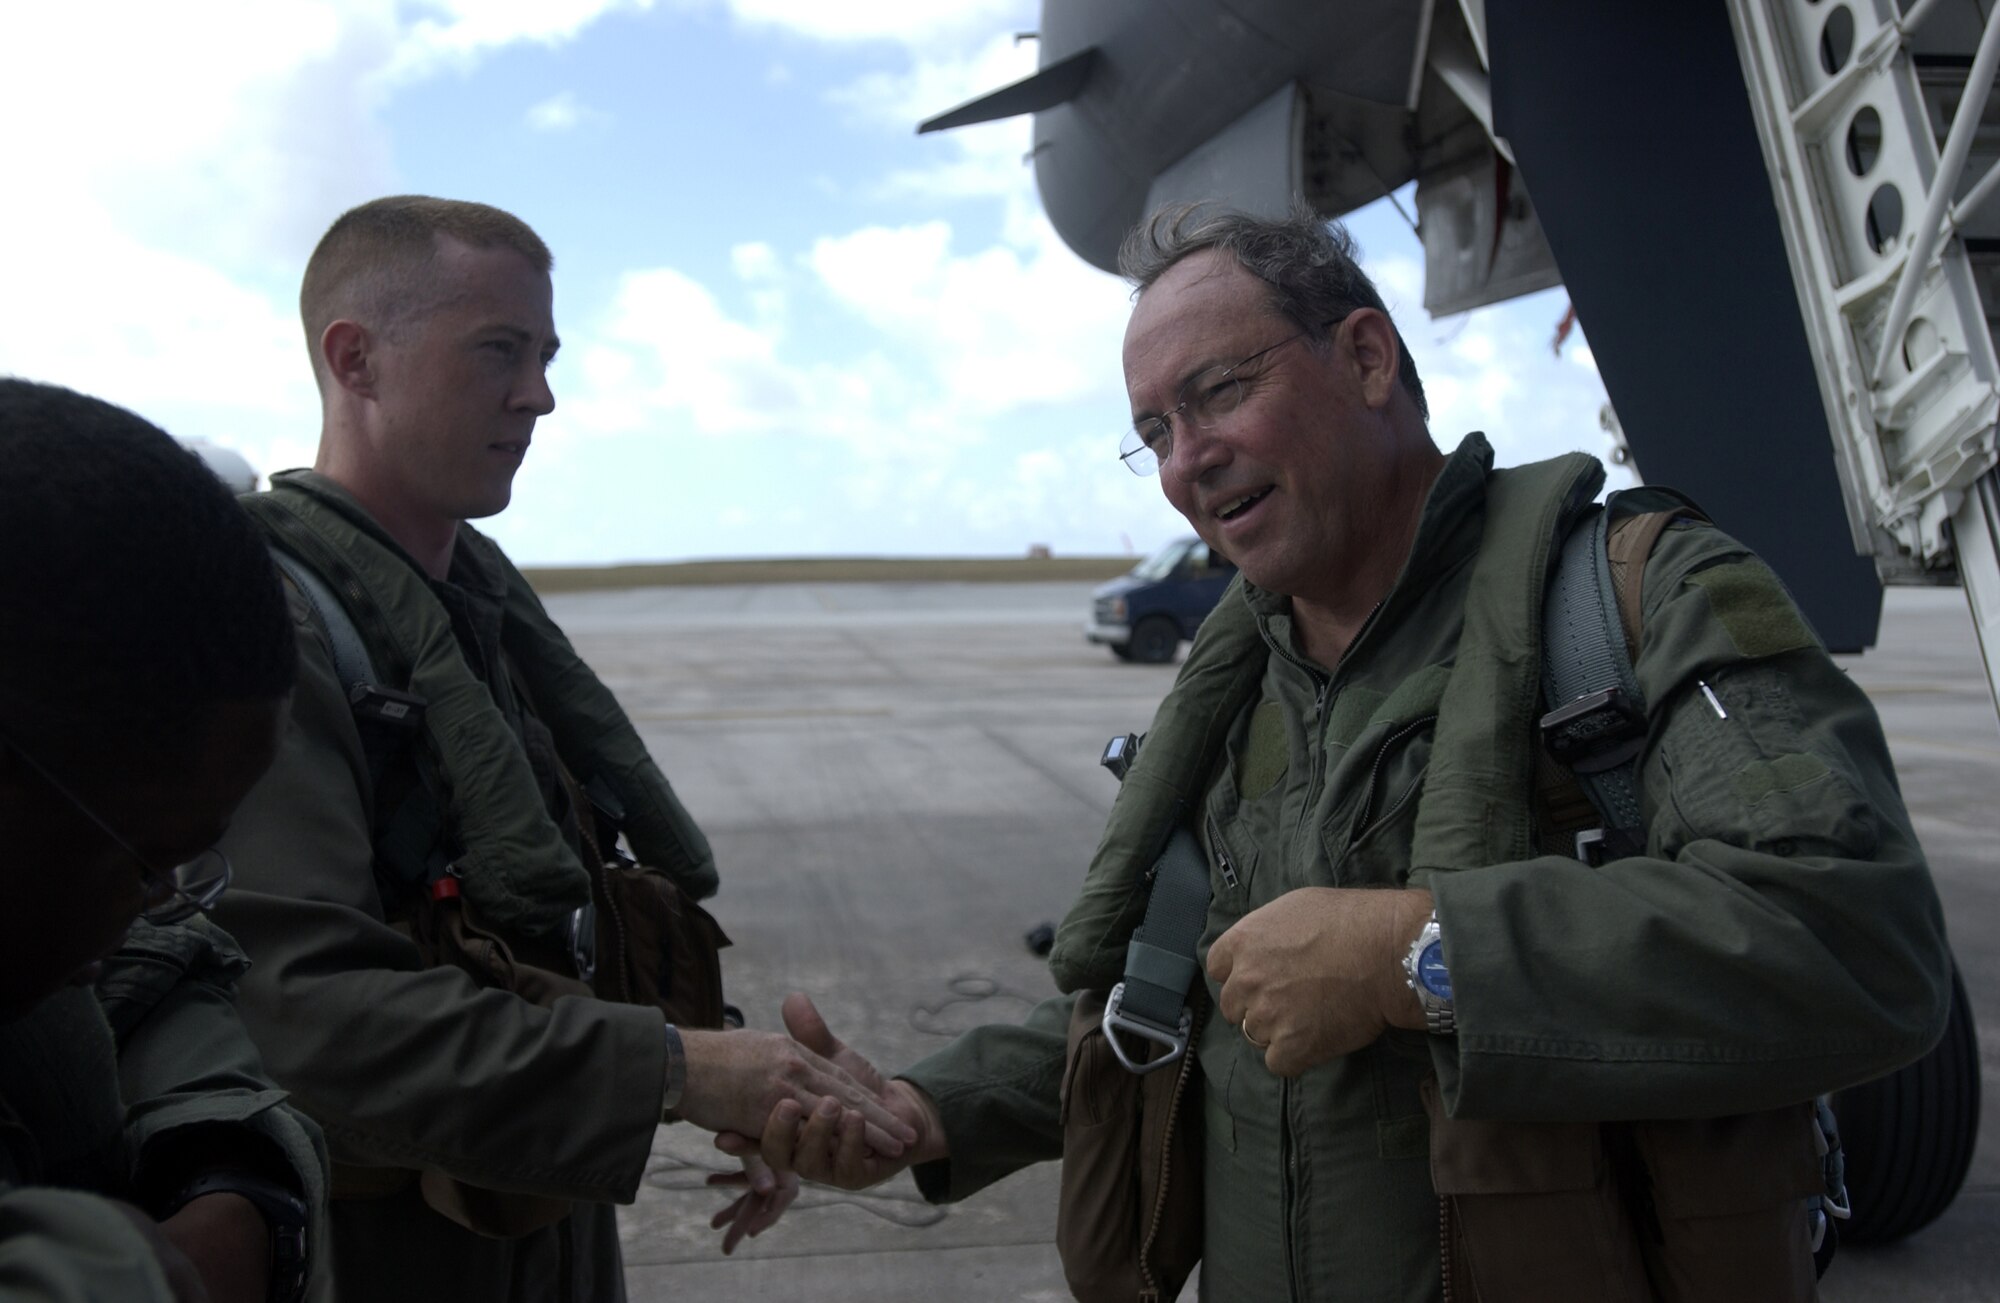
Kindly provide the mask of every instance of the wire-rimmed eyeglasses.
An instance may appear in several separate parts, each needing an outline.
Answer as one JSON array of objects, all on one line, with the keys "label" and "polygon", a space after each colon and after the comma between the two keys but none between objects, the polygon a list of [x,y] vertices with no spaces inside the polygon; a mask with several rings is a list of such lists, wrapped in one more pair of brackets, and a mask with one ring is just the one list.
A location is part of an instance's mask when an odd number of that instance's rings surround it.
[{"label": "wire-rimmed eyeglasses", "polygon": [[1123,436],[1118,456],[1133,474],[1146,477],[1156,473],[1171,455],[1174,443],[1173,422],[1177,419],[1203,429],[1212,428],[1241,405],[1243,397],[1242,379],[1236,374],[1247,365],[1299,339],[1331,327],[1344,318],[1336,317],[1289,336],[1230,365],[1210,367],[1188,378],[1177,393],[1177,405],[1160,415],[1141,421]]},{"label": "wire-rimmed eyeglasses", "polygon": [[233,870],[222,850],[212,847],[166,871],[159,869],[36,758],[1,732],[0,745],[18,757],[27,767],[66,800],[139,867],[144,883],[146,904],[141,908],[140,917],[157,925],[182,922],[199,912],[206,915],[230,884]]}]

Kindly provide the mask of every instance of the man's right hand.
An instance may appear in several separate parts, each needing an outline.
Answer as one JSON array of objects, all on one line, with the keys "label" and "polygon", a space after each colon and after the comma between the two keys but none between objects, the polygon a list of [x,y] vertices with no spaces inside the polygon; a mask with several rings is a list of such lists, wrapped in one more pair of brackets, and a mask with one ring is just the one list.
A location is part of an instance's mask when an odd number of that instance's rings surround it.
[{"label": "man's right hand", "polygon": [[758,1152],[774,1170],[795,1172],[806,1180],[847,1189],[861,1189],[878,1183],[910,1166],[949,1157],[943,1125],[934,1104],[924,1092],[905,1080],[885,1080],[871,1062],[834,1036],[808,997],[796,992],[786,1000],[781,1011],[787,1028],[800,1044],[841,1069],[872,1092],[915,1137],[903,1153],[886,1155],[872,1148],[866,1116],[859,1110],[841,1108],[825,1097],[810,1107],[793,1098],[780,1101],[762,1126],[761,1140],[744,1133],[719,1133],[715,1147],[736,1157]]},{"label": "man's right hand", "polygon": [[852,1113],[858,1118],[856,1144],[885,1158],[902,1157],[919,1138],[917,1129],[891,1109],[880,1091],[880,1077],[858,1056],[852,1057],[867,1069],[871,1079],[863,1081],[803,1043],[783,1034],[746,1031],[705,1031],[682,1028],[680,1033],[687,1060],[686,1086],[675,1112],[682,1118],[707,1130],[761,1136],[768,1120],[789,1104],[794,1116],[805,1116],[824,1103],[841,1114]]}]

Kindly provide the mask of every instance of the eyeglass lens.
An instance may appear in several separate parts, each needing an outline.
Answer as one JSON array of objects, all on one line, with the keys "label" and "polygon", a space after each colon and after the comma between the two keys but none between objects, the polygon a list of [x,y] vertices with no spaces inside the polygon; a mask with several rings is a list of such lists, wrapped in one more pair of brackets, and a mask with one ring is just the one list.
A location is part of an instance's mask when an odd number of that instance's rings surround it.
[{"label": "eyeglass lens", "polygon": [[1136,475],[1151,475],[1171,455],[1174,443],[1173,424],[1178,420],[1206,430],[1240,406],[1242,395],[1241,381],[1230,373],[1236,368],[1216,367],[1198,374],[1183,388],[1181,400],[1174,409],[1127,432],[1120,445],[1120,458]]}]

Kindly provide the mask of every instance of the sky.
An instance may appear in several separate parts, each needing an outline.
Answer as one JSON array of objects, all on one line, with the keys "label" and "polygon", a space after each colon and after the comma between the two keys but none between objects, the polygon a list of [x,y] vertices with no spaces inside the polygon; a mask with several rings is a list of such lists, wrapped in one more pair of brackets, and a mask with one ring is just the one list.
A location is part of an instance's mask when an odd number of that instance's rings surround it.
[{"label": "sky", "polygon": [[[192,0],[77,3],[14,7],[0,51],[0,112],[9,123],[7,196],[0,213],[0,373],[65,384],[131,407],[177,435],[238,449],[262,472],[311,463],[320,416],[296,309],[297,282],[318,235],[345,208],[383,194],[418,192],[496,203],[529,221],[555,251],[556,320],[565,345],[550,375],[559,406],[539,423],[509,511],[483,524],[524,565],[831,554],[958,556],[1143,553],[1187,531],[1151,479],[1132,477],[1115,459],[1129,417],[1118,360],[1130,289],[1071,254],[1041,214],[1030,167],[1028,118],[917,137],[916,122],[1035,70],[1035,0]],[[1483,428],[1504,465],[1577,448],[1604,456],[1603,390],[1580,332],[1558,354],[1550,344],[1568,301],[1559,289],[1443,320],[1422,311],[1422,247],[1394,206],[1379,202],[1347,218],[1425,380],[1440,445]]]}]

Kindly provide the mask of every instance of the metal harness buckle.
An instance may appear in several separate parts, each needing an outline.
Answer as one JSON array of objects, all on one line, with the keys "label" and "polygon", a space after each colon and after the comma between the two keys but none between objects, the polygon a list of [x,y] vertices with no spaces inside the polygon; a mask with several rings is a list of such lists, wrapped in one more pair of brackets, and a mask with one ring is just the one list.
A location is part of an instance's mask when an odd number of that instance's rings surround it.
[{"label": "metal harness buckle", "polygon": [[1816,1099],[1815,1138],[1820,1154],[1824,1191],[1807,1200],[1811,1253],[1819,1254],[1826,1239],[1830,1219],[1846,1220],[1852,1216],[1851,1200],[1846,1186],[1844,1154],[1840,1139],[1837,1119],[1825,1095]]},{"label": "metal harness buckle", "polygon": [[[1192,1012],[1185,1006],[1181,1009],[1177,1030],[1169,1032],[1149,1020],[1122,1013],[1125,984],[1121,982],[1113,987],[1107,1000],[1101,1024],[1107,1041],[1121,1065],[1134,1074],[1142,1075],[1174,1063],[1185,1054],[1192,1026]],[[1148,1061],[1136,1062],[1119,1040],[1118,1031],[1125,1031],[1143,1039],[1167,1047],[1167,1053]]]},{"label": "metal harness buckle", "polygon": [[1595,773],[1622,763],[1634,754],[1647,735],[1647,717],[1628,700],[1621,689],[1614,687],[1584,695],[1544,715],[1539,722],[1540,739],[1553,761],[1581,773]]}]

